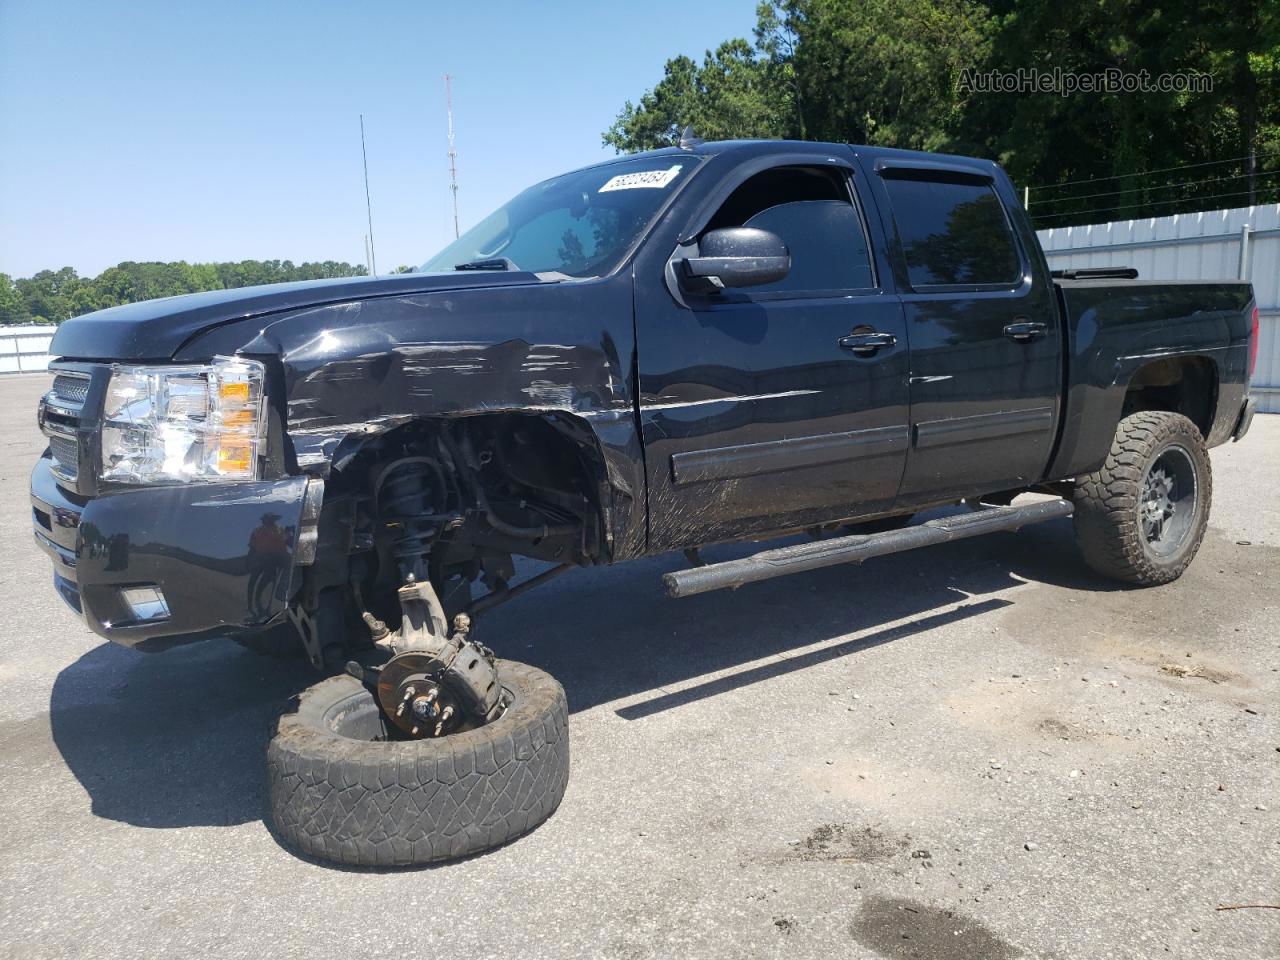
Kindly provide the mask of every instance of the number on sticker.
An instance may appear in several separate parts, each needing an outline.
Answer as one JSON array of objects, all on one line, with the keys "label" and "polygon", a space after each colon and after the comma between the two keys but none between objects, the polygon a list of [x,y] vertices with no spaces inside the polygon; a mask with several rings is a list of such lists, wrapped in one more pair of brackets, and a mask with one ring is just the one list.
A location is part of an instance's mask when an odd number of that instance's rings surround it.
[{"label": "number on sticker", "polygon": [[620,175],[613,177],[600,187],[598,192],[607,192],[627,189],[650,188],[662,189],[669,185],[681,170],[681,165],[675,165],[665,170],[644,171]]}]

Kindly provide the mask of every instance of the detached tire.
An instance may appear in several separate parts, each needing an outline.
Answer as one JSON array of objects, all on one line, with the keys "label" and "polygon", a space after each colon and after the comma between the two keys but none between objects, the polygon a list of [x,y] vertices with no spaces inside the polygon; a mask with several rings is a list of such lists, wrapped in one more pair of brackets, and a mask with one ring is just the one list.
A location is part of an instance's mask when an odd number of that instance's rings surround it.
[{"label": "detached tire", "polygon": [[1132,414],[1121,421],[1107,459],[1099,470],[1076,481],[1073,497],[1075,506],[1073,522],[1080,547],[1088,565],[1103,575],[1144,587],[1172,582],[1184,572],[1199,549],[1207,524],[1212,498],[1212,473],[1206,445],[1198,428],[1186,417],[1171,412],[1148,411]]},{"label": "detached tire", "polygon": [[569,771],[567,703],[562,686],[551,676],[526,664],[499,660],[498,676],[513,700],[500,717],[488,725],[435,739],[406,741],[385,741],[385,723],[374,697],[357,679],[343,675],[322,681],[301,694],[296,711],[283,716],[267,751],[269,799],[274,828],[287,843],[316,858],[360,866],[417,865],[462,857],[495,847],[531,831],[555,811],[566,789]]}]

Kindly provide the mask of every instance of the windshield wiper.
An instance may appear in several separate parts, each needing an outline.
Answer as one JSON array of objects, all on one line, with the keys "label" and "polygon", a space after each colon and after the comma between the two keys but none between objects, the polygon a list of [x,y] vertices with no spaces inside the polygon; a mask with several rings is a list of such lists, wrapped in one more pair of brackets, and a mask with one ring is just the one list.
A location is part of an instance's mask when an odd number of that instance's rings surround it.
[{"label": "windshield wiper", "polygon": [[504,257],[498,257],[457,264],[453,268],[458,271],[467,270],[499,270],[504,271],[517,269],[512,261]]}]

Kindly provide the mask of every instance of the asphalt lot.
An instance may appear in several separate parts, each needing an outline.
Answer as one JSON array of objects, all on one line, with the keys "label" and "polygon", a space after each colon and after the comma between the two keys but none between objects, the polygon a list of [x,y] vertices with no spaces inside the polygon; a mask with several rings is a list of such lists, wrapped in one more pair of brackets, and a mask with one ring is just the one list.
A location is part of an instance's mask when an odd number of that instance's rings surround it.
[{"label": "asphalt lot", "polygon": [[560,811],[527,838],[464,862],[415,871],[343,871],[297,858],[264,825],[263,753],[269,725],[284,699],[312,681],[305,665],[265,661],[225,641],[150,656],[100,643],[53,594],[47,560],[31,542],[26,473],[42,447],[33,416],[45,376],[0,378],[0,621],[0,954],[6,957],[514,957],[1083,958],[1249,958],[1280,956],[1280,909],[1215,910],[1215,905],[1280,902],[1280,417],[1258,417],[1247,441],[1216,450],[1214,519],[1198,560],[1177,584],[1145,591],[1116,590],[1082,568],[1067,521],[678,601],[663,598],[658,576],[683,561],[673,556],[567,576],[488,616],[478,636],[503,655],[543,666],[563,681],[571,707],[573,775]]}]

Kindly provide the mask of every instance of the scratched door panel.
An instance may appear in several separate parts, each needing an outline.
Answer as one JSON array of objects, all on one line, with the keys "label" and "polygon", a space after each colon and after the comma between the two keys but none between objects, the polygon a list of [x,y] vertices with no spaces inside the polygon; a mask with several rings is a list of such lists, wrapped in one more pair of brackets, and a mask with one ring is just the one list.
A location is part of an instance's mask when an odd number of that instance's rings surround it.
[{"label": "scratched door panel", "polygon": [[[690,309],[671,308],[652,320],[639,315],[640,417],[649,484],[651,550],[662,550],[822,522],[890,506],[897,492],[907,451],[907,351],[901,304],[896,298],[877,294],[778,301],[725,303]],[[863,358],[840,346],[838,340],[862,325],[896,336],[897,343]]]}]

